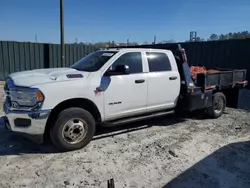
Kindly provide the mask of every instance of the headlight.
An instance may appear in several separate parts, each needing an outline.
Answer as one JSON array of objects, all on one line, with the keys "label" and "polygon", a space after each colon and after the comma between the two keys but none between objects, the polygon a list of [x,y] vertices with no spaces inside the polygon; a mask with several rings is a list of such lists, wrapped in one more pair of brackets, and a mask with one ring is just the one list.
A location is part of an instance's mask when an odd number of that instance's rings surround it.
[{"label": "headlight", "polygon": [[14,104],[16,102],[18,105],[23,106],[31,107],[35,106],[38,102],[42,102],[44,98],[42,93],[40,91],[24,90],[13,90],[9,92],[11,93],[10,94],[11,100]]}]

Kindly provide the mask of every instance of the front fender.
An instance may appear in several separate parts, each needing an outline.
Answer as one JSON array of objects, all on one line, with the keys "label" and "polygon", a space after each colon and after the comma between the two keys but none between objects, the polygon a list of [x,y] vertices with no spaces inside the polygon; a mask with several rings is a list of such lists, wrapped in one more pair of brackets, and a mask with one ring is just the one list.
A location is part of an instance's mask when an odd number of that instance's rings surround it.
[{"label": "front fender", "polygon": [[104,110],[103,101],[104,100],[103,93],[97,95],[95,92],[96,88],[96,87],[92,86],[84,85],[82,80],[78,81],[70,82],[54,83],[37,86],[36,87],[40,89],[43,93],[45,97],[44,102],[42,106],[42,110],[54,109],[57,105],[65,101],[72,100],[77,98],[86,99],[93,102],[96,106],[102,118],[103,118],[104,114]]}]

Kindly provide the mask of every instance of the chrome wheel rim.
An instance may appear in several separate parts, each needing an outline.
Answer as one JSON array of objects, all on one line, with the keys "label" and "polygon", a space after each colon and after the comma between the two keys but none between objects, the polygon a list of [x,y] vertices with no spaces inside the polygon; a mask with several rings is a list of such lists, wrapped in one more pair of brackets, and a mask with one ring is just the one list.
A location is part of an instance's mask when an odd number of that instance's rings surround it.
[{"label": "chrome wheel rim", "polygon": [[221,113],[221,112],[223,109],[224,103],[223,99],[219,98],[215,101],[214,106],[215,113],[217,113],[217,114]]},{"label": "chrome wheel rim", "polygon": [[80,142],[85,138],[87,131],[87,123],[83,119],[77,118],[71,118],[63,127],[62,132],[62,136],[65,141],[70,144],[76,144]]}]

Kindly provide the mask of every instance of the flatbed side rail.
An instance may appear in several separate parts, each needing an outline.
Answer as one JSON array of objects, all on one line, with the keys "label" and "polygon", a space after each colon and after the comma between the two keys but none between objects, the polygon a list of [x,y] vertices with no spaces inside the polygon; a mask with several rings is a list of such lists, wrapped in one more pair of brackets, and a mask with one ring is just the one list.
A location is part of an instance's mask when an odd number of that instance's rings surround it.
[{"label": "flatbed side rail", "polygon": [[246,86],[248,82],[246,80],[246,70],[230,70],[232,71],[227,70],[225,71],[221,71],[210,73],[203,73],[197,74],[196,84],[199,88],[200,87],[207,89],[217,88],[221,89],[225,88],[244,87]]}]

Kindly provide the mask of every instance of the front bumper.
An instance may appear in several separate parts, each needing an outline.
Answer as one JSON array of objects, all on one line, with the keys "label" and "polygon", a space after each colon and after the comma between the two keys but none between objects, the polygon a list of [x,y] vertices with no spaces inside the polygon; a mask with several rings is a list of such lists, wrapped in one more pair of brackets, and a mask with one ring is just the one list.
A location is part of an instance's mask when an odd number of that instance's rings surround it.
[{"label": "front bumper", "polygon": [[22,134],[39,143],[43,142],[43,137],[47,120],[51,111],[52,110],[45,110],[31,111],[11,110],[11,108],[5,102],[4,107],[5,117],[3,118],[5,123],[5,127],[10,130],[14,132]]}]

